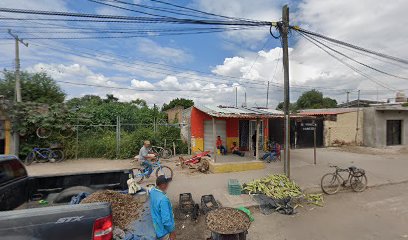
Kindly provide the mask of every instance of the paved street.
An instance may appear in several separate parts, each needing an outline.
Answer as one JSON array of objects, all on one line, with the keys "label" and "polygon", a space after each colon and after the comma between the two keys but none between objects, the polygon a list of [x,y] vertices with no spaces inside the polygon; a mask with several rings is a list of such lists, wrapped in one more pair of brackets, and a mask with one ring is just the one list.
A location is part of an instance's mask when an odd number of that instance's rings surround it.
[{"label": "paved street", "polygon": [[408,239],[408,183],[384,186],[369,189],[362,193],[358,193],[348,192],[326,197],[324,208],[317,207],[313,208],[307,207],[300,209],[298,215],[288,216],[274,213],[267,216],[263,215],[257,211],[254,216],[255,220],[250,229],[248,237],[249,240],[259,240],[263,239],[280,240],[289,239],[287,240],[305,239],[312,240],[316,239],[323,240],[328,239],[332,240],[343,239],[376,240],[374,239],[386,240]]}]

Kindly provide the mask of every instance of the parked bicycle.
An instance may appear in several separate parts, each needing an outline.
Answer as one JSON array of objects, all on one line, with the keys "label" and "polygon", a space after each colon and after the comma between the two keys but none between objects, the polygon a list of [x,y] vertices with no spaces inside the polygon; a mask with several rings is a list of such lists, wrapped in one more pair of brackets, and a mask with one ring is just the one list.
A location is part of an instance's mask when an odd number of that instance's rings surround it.
[{"label": "parked bicycle", "polygon": [[[353,166],[345,169],[340,168],[337,166],[329,166],[336,169],[334,173],[328,173],[323,176],[321,180],[321,188],[323,192],[330,195],[338,192],[341,186],[346,187],[348,183],[353,190],[357,192],[361,192],[365,190],[367,186],[367,178],[364,170],[357,168]],[[348,173],[347,179],[343,178],[341,175],[342,172]]]},{"label": "parked bicycle", "polygon": [[171,157],[172,157],[173,154],[171,149],[170,148],[166,148],[157,146],[153,146],[152,145],[151,150],[158,155],[157,156],[161,157],[159,158],[167,159]]},{"label": "parked bicycle", "polygon": [[167,178],[172,178],[173,176],[173,170],[169,167],[161,164],[161,163],[158,156],[157,161],[152,162],[152,170],[150,174],[149,172],[149,168],[145,165],[142,163],[141,165],[145,168],[137,168],[137,167],[132,169],[133,178],[135,179],[137,183],[141,183],[145,177],[149,178],[151,174],[155,171],[156,178],[157,176],[163,175]]},{"label": "parked bicycle", "polygon": [[43,148],[33,148],[33,150],[29,153],[25,159],[25,165],[30,165],[33,161],[40,162],[60,162],[64,160],[64,155],[63,151],[59,149]]}]

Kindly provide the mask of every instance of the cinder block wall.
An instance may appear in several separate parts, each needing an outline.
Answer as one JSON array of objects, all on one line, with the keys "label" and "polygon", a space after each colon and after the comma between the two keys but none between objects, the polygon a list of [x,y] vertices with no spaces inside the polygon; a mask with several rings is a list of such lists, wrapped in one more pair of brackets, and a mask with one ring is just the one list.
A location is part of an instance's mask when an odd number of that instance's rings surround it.
[{"label": "cinder block wall", "polygon": [[[343,113],[337,115],[337,120],[333,121],[325,120],[324,123],[324,146],[331,146],[337,141],[343,142],[347,144],[353,144],[362,145],[363,141],[363,123],[364,115],[362,110],[360,110],[359,117],[358,122],[359,120],[359,126],[357,131],[356,130],[357,126],[357,111],[353,112]],[[357,141],[356,140],[356,133],[357,132]]]}]

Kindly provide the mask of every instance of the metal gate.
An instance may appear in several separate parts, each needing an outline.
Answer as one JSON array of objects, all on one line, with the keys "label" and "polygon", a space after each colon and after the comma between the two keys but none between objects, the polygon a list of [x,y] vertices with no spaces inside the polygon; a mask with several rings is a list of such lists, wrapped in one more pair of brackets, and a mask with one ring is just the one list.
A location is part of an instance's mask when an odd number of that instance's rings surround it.
[{"label": "metal gate", "polygon": [[393,145],[400,145],[401,143],[401,131],[402,121],[400,120],[387,120],[386,136],[386,143],[388,146]]},{"label": "metal gate", "polygon": [[[213,124],[212,120],[208,120],[204,121],[204,150],[206,150],[213,151],[215,143],[215,141],[213,134]],[[220,136],[222,140],[225,147],[227,147],[226,144],[226,121],[224,120],[217,120],[215,121],[216,131],[216,135],[215,137]]]}]

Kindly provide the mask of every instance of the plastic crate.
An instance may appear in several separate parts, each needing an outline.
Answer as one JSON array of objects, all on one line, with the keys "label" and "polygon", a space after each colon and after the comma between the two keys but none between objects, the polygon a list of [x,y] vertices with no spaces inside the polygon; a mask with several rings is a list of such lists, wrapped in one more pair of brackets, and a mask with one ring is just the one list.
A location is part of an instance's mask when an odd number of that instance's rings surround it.
[{"label": "plastic crate", "polygon": [[219,207],[219,206],[215,199],[213,195],[203,195],[201,198],[201,209],[203,214],[205,214],[212,210],[220,208]]},{"label": "plastic crate", "polygon": [[242,189],[241,185],[237,179],[229,179],[228,182],[228,191],[230,195],[240,195],[242,190]]},{"label": "plastic crate", "polygon": [[191,193],[181,193],[179,196],[179,210],[184,213],[192,213],[194,208],[194,206],[195,204]]}]

